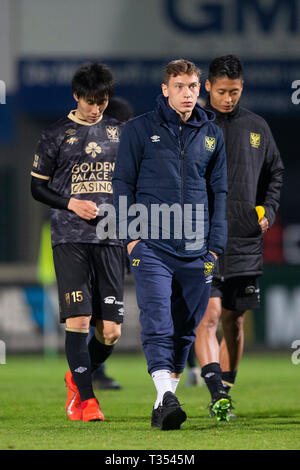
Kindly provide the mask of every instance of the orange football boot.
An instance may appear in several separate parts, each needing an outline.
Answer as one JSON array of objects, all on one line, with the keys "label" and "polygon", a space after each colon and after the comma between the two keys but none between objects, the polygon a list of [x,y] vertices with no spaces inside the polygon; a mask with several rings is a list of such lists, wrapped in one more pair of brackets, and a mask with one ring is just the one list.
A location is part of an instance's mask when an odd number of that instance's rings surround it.
[{"label": "orange football boot", "polygon": [[78,389],[75,383],[70,370],[68,370],[65,375],[65,381],[68,393],[66,402],[65,407],[67,415],[70,420],[82,420],[82,414],[81,401]]},{"label": "orange football boot", "polygon": [[96,398],[92,398],[87,400],[86,400],[81,403],[82,411],[82,420],[85,421],[104,421],[104,416],[101,410],[98,400]]}]

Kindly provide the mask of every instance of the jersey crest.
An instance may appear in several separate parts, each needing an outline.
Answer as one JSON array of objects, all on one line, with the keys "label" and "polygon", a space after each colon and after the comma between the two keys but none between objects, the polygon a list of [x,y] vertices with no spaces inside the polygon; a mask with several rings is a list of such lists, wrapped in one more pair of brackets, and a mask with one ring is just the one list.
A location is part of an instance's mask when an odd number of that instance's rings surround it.
[{"label": "jersey crest", "polygon": [[108,139],[113,142],[119,142],[119,132],[117,127],[115,126],[106,126],[106,131]]},{"label": "jersey crest", "polygon": [[258,148],[260,145],[260,134],[251,132],[250,135],[250,143],[253,148]]},{"label": "jersey crest", "polygon": [[215,138],[213,137],[205,136],[205,146],[206,150],[211,151],[211,152],[214,151],[215,147]]}]

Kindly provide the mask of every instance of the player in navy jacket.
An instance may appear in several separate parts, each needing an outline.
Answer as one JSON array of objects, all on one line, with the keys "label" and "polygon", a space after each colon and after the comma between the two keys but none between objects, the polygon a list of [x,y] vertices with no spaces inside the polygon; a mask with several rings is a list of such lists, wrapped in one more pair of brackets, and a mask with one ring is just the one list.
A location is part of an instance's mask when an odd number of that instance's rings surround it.
[{"label": "player in navy jacket", "polygon": [[[154,111],[130,120],[123,129],[113,180],[115,206],[119,209],[119,196],[126,196],[128,207],[136,203],[142,204],[148,207],[153,204],[192,204],[193,229],[197,211],[196,204],[204,204],[204,240],[202,245],[193,249],[186,249],[187,239],[183,235],[182,239],[174,239],[174,227],[169,239],[156,239],[151,237],[151,211],[148,218],[147,243],[177,256],[183,257],[200,256],[206,254],[208,249],[218,254],[224,251],[227,234],[227,224],[225,218],[227,183],[225,178],[226,174],[225,151],[222,131],[213,123],[214,113],[204,109],[197,102],[189,120],[183,123],[177,113],[169,106],[167,98],[160,94],[157,99],[157,105]],[[127,216],[127,228],[135,216]],[[125,243],[128,244],[132,239],[129,233]]]},{"label": "player in navy jacket", "polygon": [[[224,251],[227,235],[225,215],[227,184],[226,161],[222,131],[213,123],[214,115],[197,104],[200,86],[199,80],[200,72],[193,63],[182,59],[170,63],[166,68],[162,87],[163,95],[158,97],[156,110],[127,122],[120,140],[113,180],[114,199],[119,223],[119,236],[125,239],[135,281],[142,329],[142,342],[150,373],[158,392],[152,415],[152,426],[164,429],[178,429],[186,416],[174,393],[185,365],[188,353],[195,336],[195,329],[204,314],[208,301],[213,270],[217,256]],[[187,307],[184,314],[177,306],[183,300]],[[139,216],[135,218],[134,204],[138,204]],[[121,200],[121,196],[127,196],[127,208]],[[121,233],[127,227],[127,234]],[[160,217],[156,214],[161,208]]]}]

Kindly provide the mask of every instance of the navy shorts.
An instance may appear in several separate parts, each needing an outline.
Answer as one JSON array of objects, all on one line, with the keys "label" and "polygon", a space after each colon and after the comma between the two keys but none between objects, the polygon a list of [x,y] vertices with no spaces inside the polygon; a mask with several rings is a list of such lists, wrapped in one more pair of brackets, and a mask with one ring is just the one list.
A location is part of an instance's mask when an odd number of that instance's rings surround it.
[{"label": "navy shorts", "polygon": [[53,250],[53,256],[57,280],[60,311],[60,322],[64,323],[67,318],[77,316],[87,316],[92,315],[91,324],[95,325],[98,319],[111,321],[122,323],[124,316],[124,305],[123,301],[124,281],[124,252],[123,247],[111,245],[106,245],[71,243],[55,246]]},{"label": "navy shorts", "polygon": [[213,280],[210,297],[220,297],[222,300],[222,306],[226,309],[239,312],[243,312],[247,310],[259,308],[260,304],[260,292],[258,276],[239,276],[230,278],[224,281],[214,278]]}]

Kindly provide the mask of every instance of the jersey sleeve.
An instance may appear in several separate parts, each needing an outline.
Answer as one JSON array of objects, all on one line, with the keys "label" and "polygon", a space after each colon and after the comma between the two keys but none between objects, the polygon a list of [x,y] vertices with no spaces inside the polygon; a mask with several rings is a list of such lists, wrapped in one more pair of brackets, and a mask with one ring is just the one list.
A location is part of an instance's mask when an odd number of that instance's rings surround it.
[{"label": "jersey sleeve", "polygon": [[265,210],[265,215],[268,220],[270,228],[273,224],[279,207],[281,191],[283,181],[284,167],[282,159],[270,129],[267,123],[265,123],[266,148],[264,162],[261,172],[257,188],[257,204],[263,206]]},{"label": "jersey sleeve", "polygon": [[31,175],[38,178],[46,180],[50,180],[54,172],[57,163],[58,147],[54,137],[50,133],[46,131],[42,135],[38,143],[32,166]]},{"label": "jersey sleeve", "polygon": [[210,218],[210,229],[209,234],[208,249],[220,255],[225,249],[227,241],[228,233],[226,215],[226,205],[228,189],[227,178],[227,169],[225,145],[223,134],[221,130],[218,131],[218,143],[216,152],[209,165],[207,171],[207,189]]}]

